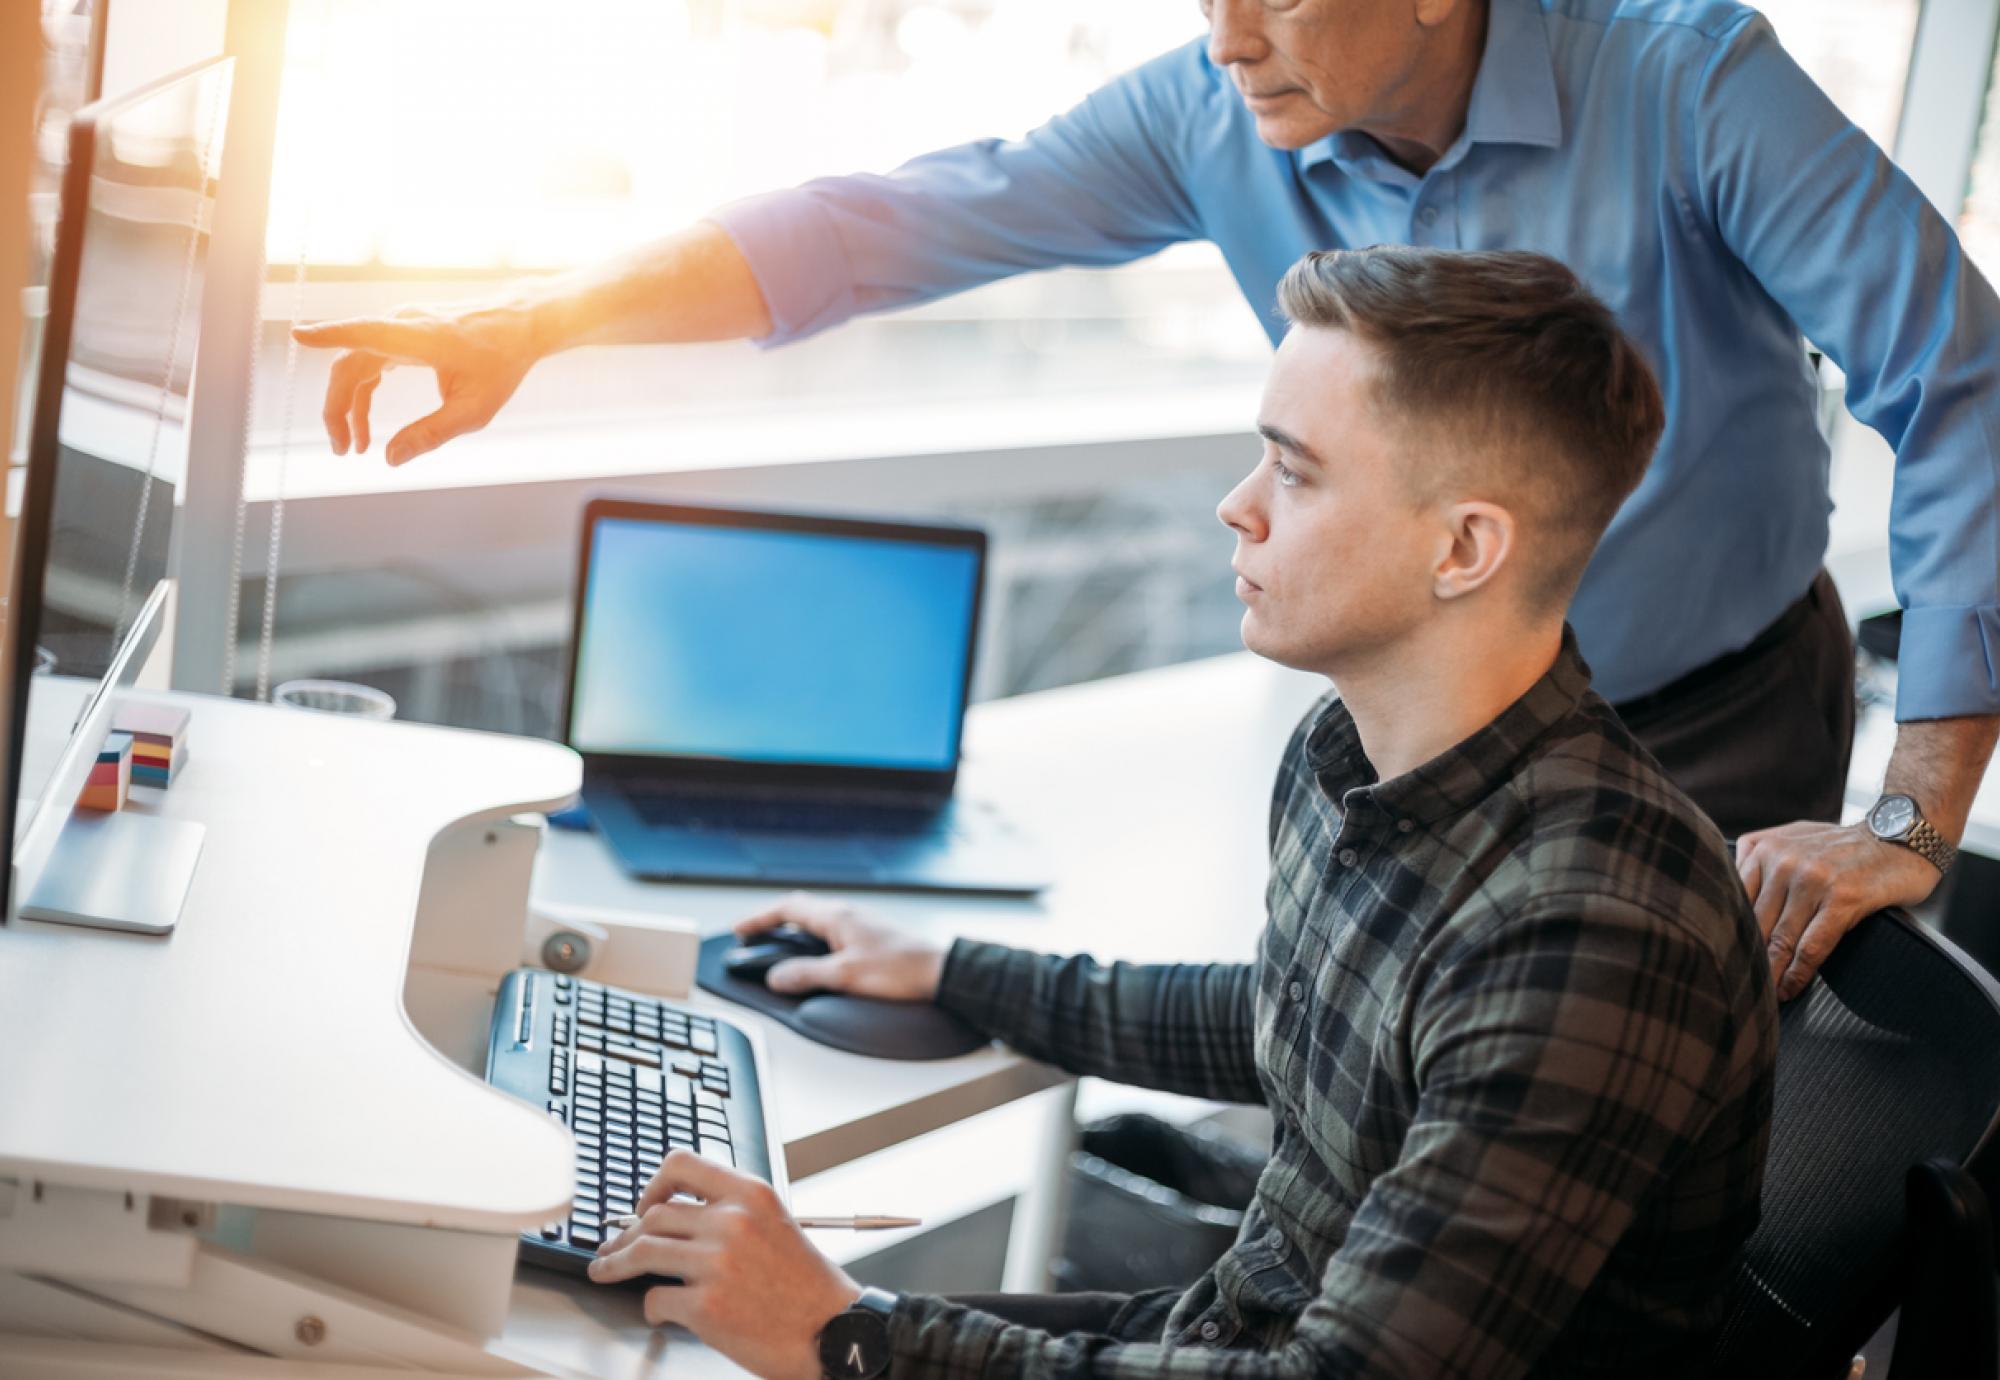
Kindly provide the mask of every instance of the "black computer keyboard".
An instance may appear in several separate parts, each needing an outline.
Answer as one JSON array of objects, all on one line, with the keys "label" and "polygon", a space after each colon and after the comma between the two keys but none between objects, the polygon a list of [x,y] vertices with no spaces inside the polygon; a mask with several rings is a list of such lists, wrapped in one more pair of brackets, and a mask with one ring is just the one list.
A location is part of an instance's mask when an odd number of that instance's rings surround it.
[{"label": "black computer keyboard", "polygon": [[630,1212],[668,1151],[680,1147],[769,1180],[772,1173],[754,1052],[745,1035],[732,1024],[680,1004],[537,969],[521,969],[505,977],[489,1037],[487,1081],[543,1109],[571,1130],[576,1140],[576,1193],[569,1216],[522,1236],[521,1259],[571,1273],[582,1274],[602,1240],[616,1232],[607,1219]]}]

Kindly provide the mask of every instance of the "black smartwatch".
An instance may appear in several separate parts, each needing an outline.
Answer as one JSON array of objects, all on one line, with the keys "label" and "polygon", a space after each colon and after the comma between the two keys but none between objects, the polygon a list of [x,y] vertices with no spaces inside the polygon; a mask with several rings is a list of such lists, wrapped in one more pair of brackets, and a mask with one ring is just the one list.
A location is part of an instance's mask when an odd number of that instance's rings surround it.
[{"label": "black smartwatch", "polygon": [[888,1323],[898,1298],[894,1293],[867,1287],[847,1309],[833,1318],[819,1332],[817,1343],[822,1372],[826,1380],[871,1380],[887,1371],[890,1359]]}]

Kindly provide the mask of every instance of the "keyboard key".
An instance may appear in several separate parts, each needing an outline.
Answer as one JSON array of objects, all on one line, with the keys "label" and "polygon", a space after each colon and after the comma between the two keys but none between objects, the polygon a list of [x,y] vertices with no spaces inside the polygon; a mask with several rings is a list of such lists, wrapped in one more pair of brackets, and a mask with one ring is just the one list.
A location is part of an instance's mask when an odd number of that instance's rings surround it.
[{"label": "keyboard key", "polygon": [[705,1137],[695,1152],[701,1156],[722,1165],[733,1168],[735,1163],[732,1147],[727,1143]]},{"label": "keyboard key", "polygon": [[688,1045],[699,1055],[714,1056],[720,1052],[716,1034],[712,1031],[693,1031]]},{"label": "keyboard key", "polygon": [[572,1227],[570,1231],[570,1240],[573,1245],[594,1251],[602,1242],[604,1238],[600,1230]]}]

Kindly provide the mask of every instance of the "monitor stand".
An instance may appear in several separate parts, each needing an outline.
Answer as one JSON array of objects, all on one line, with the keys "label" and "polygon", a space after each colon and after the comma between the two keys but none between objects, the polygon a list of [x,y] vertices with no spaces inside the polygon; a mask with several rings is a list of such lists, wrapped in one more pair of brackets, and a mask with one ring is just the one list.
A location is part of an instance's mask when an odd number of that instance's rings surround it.
[{"label": "monitor stand", "polygon": [[203,824],[123,811],[75,811],[64,824],[38,878],[18,911],[22,919],[165,935],[175,928],[193,880],[206,831]]}]

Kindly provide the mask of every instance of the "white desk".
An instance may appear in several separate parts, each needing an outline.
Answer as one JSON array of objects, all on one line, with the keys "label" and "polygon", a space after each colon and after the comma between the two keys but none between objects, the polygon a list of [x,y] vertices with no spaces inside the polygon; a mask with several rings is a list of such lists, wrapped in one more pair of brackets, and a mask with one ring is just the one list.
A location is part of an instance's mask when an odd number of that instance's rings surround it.
[{"label": "white desk", "polygon": [[[1264,911],[1269,794],[1283,743],[1325,683],[1240,654],[982,705],[970,716],[961,792],[1003,804],[1045,851],[1057,882],[1035,902],[898,895],[858,898],[876,914],[940,939],[963,935],[1056,952],[1086,951],[1140,961],[1242,961],[1253,957]],[[1059,1076],[1000,1048],[930,1064],[869,1060],[829,1050],[762,1018],[696,993],[740,1022],[763,1030],[791,1175],[802,1178],[1050,1086]],[[684,1338],[646,1329],[636,1302],[525,1269],[517,1280],[507,1337],[522,1350],[612,1380],[685,1375],[708,1364]],[[706,934],[721,930],[776,894],[764,889],[648,885],[623,874],[595,835],[551,830],[536,868],[536,897],[573,906],[665,911],[695,919]]]},{"label": "white desk", "polygon": [[[258,1207],[259,1230],[314,1266],[352,1244],[349,1218],[410,1225],[398,1290],[424,1297],[427,1318],[476,1311],[459,1296],[512,1253],[509,1232],[554,1215],[567,1192],[567,1143],[541,1116],[507,1102],[415,1040],[396,998],[404,965],[432,947],[412,920],[428,877],[421,846],[453,821],[493,819],[560,800],[575,785],[575,758],[553,746],[403,725],[372,726],[197,699],[192,759],[160,808],[206,820],[211,833],[186,920],[172,940],[20,926],[0,930],[0,1009],[37,1037],[34,1057],[0,1064],[0,1176],[23,1184],[0,1202],[0,1273],[22,1246],[30,1181]],[[898,896],[874,903],[882,915],[934,932],[1139,959],[1247,959],[1261,920],[1268,789],[1279,750],[1316,684],[1240,655],[981,707],[971,716],[963,791],[999,802],[1041,839],[1058,882],[1038,903]],[[840,1055],[731,1008],[737,1020],[765,1030],[777,1125],[796,1176],[815,1172],[1055,1083],[1055,1074],[998,1049],[940,1063],[893,1063]],[[645,1329],[634,1296],[520,1271],[495,1357],[566,1374],[680,1376],[728,1369],[685,1337]],[[533,879],[536,894],[573,905],[665,910],[720,929],[769,893],[635,884],[616,871],[592,836],[550,835]],[[49,1375],[134,1373],[60,1366],[59,1345],[16,1342],[9,1355]],[[188,1357],[189,1375],[264,1374],[251,1362],[210,1353]],[[288,1334],[252,1343],[297,1356]],[[56,1273],[87,1278],[90,1262],[67,1260]],[[99,1076],[116,1097],[78,1097]],[[155,1296],[128,1287],[120,1295],[143,1309]],[[135,1345],[164,1340],[134,1323]],[[162,1257],[163,1280],[186,1263]],[[382,1290],[380,1274],[350,1284]]]}]

